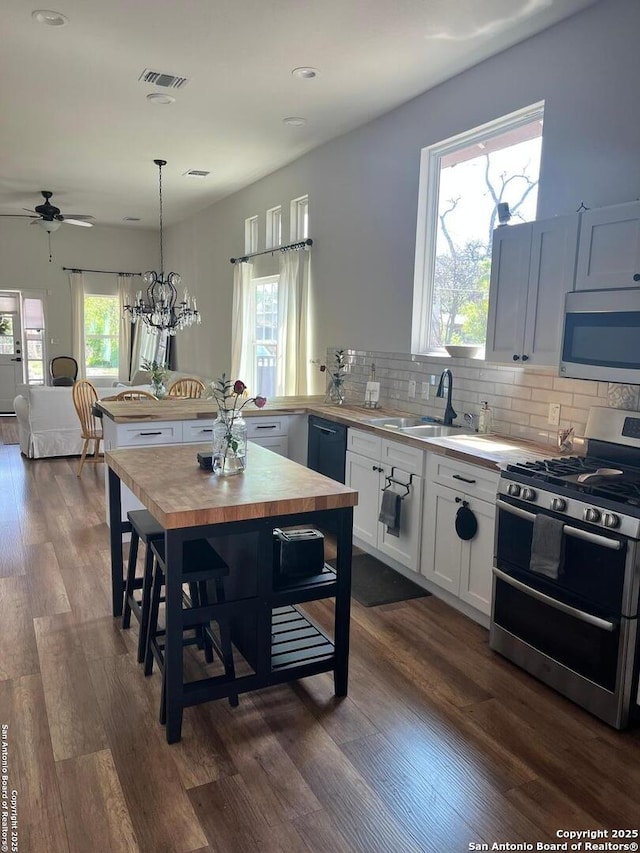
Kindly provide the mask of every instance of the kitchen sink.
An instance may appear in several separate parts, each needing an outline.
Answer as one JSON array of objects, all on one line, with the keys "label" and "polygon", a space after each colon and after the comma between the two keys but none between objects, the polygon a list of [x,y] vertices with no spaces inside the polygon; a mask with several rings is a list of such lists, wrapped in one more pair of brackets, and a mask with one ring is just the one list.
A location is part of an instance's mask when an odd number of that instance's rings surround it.
[{"label": "kitchen sink", "polygon": [[379,417],[366,420],[363,422],[373,426],[398,430],[403,430],[407,428],[414,427],[423,424],[423,419],[416,417]]},{"label": "kitchen sink", "polygon": [[404,435],[409,435],[418,438],[435,438],[456,435],[465,435],[473,434],[472,430],[467,429],[453,425],[448,426],[441,424],[422,423],[398,429]]}]

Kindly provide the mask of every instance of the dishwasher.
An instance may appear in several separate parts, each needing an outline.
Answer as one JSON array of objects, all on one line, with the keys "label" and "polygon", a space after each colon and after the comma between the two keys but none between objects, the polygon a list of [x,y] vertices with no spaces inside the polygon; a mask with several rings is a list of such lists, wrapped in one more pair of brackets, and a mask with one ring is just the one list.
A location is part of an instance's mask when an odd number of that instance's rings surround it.
[{"label": "dishwasher", "polygon": [[[346,448],[347,444],[347,429],[344,425],[310,414],[308,421],[308,444],[307,467],[341,483],[345,483]],[[337,533],[336,521],[330,517],[322,519],[322,527],[326,532]]]},{"label": "dishwasher", "polygon": [[307,467],[341,483],[345,483],[345,467],[347,436],[347,427],[311,414],[308,423],[308,446]]}]

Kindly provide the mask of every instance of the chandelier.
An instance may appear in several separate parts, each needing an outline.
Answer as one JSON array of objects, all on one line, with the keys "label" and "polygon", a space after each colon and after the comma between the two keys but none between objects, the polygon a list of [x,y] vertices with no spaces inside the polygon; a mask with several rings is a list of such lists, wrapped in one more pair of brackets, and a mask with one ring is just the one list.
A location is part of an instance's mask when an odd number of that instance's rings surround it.
[{"label": "chandelier", "polygon": [[138,291],[133,305],[127,303],[124,307],[124,316],[129,315],[132,323],[142,321],[154,331],[165,331],[174,336],[178,331],[201,322],[201,315],[197,309],[196,300],[191,298],[185,288],[182,301],[178,302],[178,288],[182,282],[179,273],[170,272],[165,276],[164,271],[163,240],[162,168],[168,162],[156,158],[154,162],[159,168],[159,212],[160,234],[160,272],[146,271],[141,278],[147,287],[144,297],[142,291]]}]

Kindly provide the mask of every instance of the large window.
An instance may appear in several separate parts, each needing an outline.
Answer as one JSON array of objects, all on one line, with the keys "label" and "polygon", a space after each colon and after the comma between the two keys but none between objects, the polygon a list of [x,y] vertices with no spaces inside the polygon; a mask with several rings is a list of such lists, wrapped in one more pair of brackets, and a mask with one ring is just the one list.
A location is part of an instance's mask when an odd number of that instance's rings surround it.
[{"label": "large window", "polygon": [[88,379],[118,379],[119,351],[119,336],[120,320],[119,301],[117,295],[106,295],[84,294],[85,355],[86,373]]},{"label": "large window", "polygon": [[436,352],[448,344],[485,344],[493,230],[503,218],[513,223],[535,220],[543,131],[543,104],[538,104],[459,136],[422,150],[415,273],[412,342],[412,352]]}]

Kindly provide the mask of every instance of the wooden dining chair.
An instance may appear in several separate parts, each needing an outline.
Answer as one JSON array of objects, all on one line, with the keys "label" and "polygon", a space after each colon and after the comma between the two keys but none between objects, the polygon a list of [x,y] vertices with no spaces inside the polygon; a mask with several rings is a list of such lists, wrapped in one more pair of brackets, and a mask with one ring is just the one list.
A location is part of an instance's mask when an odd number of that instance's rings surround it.
[{"label": "wooden dining chair", "polygon": [[201,398],[206,388],[205,384],[200,379],[190,377],[176,380],[170,387],[168,391],[168,396],[172,397],[193,398]]},{"label": "wooden dining chair", "polygon": [[154,401],[158,399],[151,393],[141,390],[125,390],[110,398],[108,398],[114,401],[136,401],[149,399]]},{"label": "wooden dining chair", "polygon": [[82,379],[75,383],[72,390],[73,402],[81,424],[82,436],[84,441],[77,476],[80,476],[87,454],[90,442],[94,441],[94,455],[88,459],[92,462],[99,462],[100,443],[103,437],[102,427],[99,420],[94,413],[93,407],[99,398],[95,386],[88,380]]}]

